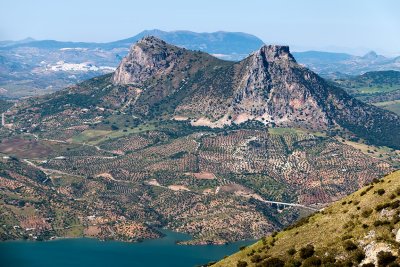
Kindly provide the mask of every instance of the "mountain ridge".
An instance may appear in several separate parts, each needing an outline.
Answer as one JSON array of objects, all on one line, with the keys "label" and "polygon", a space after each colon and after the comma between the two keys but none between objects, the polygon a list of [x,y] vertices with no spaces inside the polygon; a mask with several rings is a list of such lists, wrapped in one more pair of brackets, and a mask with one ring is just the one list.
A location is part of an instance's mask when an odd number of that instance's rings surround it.
[{"label": "mountain ridge", "polygon": [[[160,96],[160,91],[145,90],[140,93],[138,105],[143,104],[142,109],[148,110],[143,115],[148,116],[154,106],[169,97],[180,94],[183,98],[172,111],[175,116],[190,119],[193,125],[219,127],[234,123],[239,124],[249,120],[255,120],[267,125],[276,125],[282,127],[304,127],[316,130],[326,130],[332,127],[338,126],[346,128],[365,138],[380,142],[378,136],[382,131],[390,131],[381,124],[381,117],[391,122],[391,127],[399,127],[399,119],[397,115],[363,103],[349,96],[343,89],[330,85],[316,74],[298,64],[286,46],[265,45],[245,59],[236,63],[225,63],[216,59],[209,58],[207,54],[200,54],[170,45],[155,37],[146,37],[132,46],[128,56],[123,59],[113,77],[115,85],[139,85],[131,83],[140,77],[140,86],[151,86],[157,88],[164,88]],[[225,89],[216,95],[213,86],[213,82],[203,77],[195,77],[200,70],[203,76],[224,75],[219,79],[214,79],[216,84],[222,79],[226,82]],[[200,69],[194,69],[192,65],[181,63],[193,61],[195,57],[202,58],[202,62],[210,61],[217,65],[211,70],[206,64]],[[171,86],[164,76],[173,75],[179,72],[182,79]],[[157,99],[152,103],[140,102],[140,98],[154,93]],[[394,135],[391,143],[398,148],[399,142]],[[153,47],[157,52],[153,55]],[[379,144],[389,144],[384,141]],[[212,87],[207,88],[206,83]],[[383,134],[389,136],[389,132]]]},{"label": "mountain ridge", "polygon": [[[90,48],[111,49],[123,46],[129,47],[133,43],[147,36],[156,36],[174,44],[191,49],[207,50],[207,47],[210,46],[209,53],[228,53],[247,54],[251,49],[242,47],[247,43],[247,47],[252,47],[254,49],[263,44],[263,41],[257,37],[253,35],[241,32],[229,32],[225,31],[209,32],[204,32],[200,33],[189,31],[180,30],[174,31],[165,31],[157,29],[152,30],[145,30],[131,37],[125,38],[120,40],[108,42],[80,42],[68,41],[46,40],[41,40],[29,39],[21,41],[16,41],[15,44],[7,45],[7,50],[14,47],[31,46],[36,47],[63,48],[67,47],[74,48]],[[238,37],[245,38],[242,40],[236,40],[236,47],[229,50],[217,48],[217,45],[223,44],[226,38],[232,42]],[[189,43],[193,43],[193,39],[197,39],[197,46]],[[184,35],[189,35],[189,37]],[[240,44],[238,49],[238,44]]]},{"label": "mountain ridge", "polygon": [[[156,35],[169,43],[192,50],[207,52],[221,59],[227,60],[238,61],[246,57],[252,52],[260,48],[265,42],[253,35],[237,32],[228,32],[200,33],[185,31],[178,31],[168,32],[155,29],[143,31],[132,37],[106,43],[68,42],[64,42],[53,40],[33,40],[29,39],[14,42],[10,41],[0,42],[0,50],[3,58],[0,67],[3,71],[0,77],[0,86],[5,89],[0,92],[4,97],[18,98],[23,96],[38,95],[56,91],[68,86],[99,75],[112,72],[129,49],[131,44],[147,36]],[[325,77],[343,77],[349,75],[358,74],[373,70],[399,69],[398,58],[384,59],[379,55],[377,60],[343,54],[338,54],[327,52],[310,52],[294,52],[293,54],[297,61]]]}]

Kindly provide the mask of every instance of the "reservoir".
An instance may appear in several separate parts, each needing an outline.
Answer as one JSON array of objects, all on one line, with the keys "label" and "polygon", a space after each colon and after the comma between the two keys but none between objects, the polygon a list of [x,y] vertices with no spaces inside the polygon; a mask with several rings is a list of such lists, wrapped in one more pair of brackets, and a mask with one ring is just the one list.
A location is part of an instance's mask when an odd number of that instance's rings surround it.
[{"label": "reservoir", "polygon": [[105,242],[94,239],[81,238],[77,239],[61,239],[50,241],[41,242],[37,241],[14,241],[0,242],[0,266],[7,267],[75,267],[85,266],[106,267],[183,267],[189,267],[196,266],[220,259],[237,251],[241,246],[248,245],[255,241],[241,241],[226,245],[198,245],[194,246],[180,245],[175,244],[177,241],[190,240],[190,236],[165,230],[161,230],[166,236],[160,239],[148,240],[138,243],[130,243],[114,241],[109,241]]}]

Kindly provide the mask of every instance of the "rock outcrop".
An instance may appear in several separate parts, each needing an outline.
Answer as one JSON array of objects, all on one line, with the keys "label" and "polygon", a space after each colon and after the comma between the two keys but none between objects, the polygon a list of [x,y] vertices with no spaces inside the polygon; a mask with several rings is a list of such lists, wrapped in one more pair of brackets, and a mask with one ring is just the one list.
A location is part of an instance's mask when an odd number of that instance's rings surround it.
[{"label": "rock outcrop", "polygon": [[316,77],[305,69],[298,65],[289,51],[289,47],[283,46],[268,45],[263,47],[251,55],[245,60],[240,63],[239,82],[237,87],[234,102],[232,103],[233,109],[232,116],[235,118],[245,117],[265,123],[291,127],[292,126],[298,127],[300,126],[318,129],[326,129],[332,122],[322,108],[323,98],[328,95],[321,92],[313,92],[317,89],[313,84],[315,81]]},{"label": "rock outcrop", "polygon": [[132,46],[127,56],[123,58],[120,64],[113,75],[113,83],[122,85],[129,84],[141,85],[145,81],[151,77],[157,75],[165,75],[171,70],[179,57],[182,53],[182,50],[174,46],[170,45],[159,39],[151,36],[142,39]]}]

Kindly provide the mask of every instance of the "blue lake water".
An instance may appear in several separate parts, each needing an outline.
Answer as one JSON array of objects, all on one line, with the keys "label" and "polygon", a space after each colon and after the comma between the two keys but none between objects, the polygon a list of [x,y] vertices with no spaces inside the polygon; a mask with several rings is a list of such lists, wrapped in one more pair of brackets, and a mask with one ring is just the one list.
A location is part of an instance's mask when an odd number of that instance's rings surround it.
[{"label": "blue lake water", "polygon": [[242,241],[226,245],[187,246],[181,245],[177,245],[175,241],[188,240],[191,238],[187,235],[164,230],[166,237],[154,240],[149,240],[139,243],[129,243],[113,241],[102,242],[95,239],[88,239],[84,238],[76,239],[62,239],[44,242],[24,241],[20,241],[0,242],[0,266],[5,267],[68,267],[72,266],[77,267],[81,266],[108,267],[163,267],[190,267],[195,266],[219,259],[226,255],[229,255],[239,250],[241,246],[253,243],[255,241]]}]

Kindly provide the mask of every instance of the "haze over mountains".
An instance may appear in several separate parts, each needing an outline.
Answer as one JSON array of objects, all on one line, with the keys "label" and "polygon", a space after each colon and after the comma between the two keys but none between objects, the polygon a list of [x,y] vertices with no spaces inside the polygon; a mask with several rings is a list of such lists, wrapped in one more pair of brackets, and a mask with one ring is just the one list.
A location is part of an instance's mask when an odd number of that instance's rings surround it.
[{"label": "haze over mountains", "polygon": [[[113,71],[121,59],[128,52],[130,45],[145,36],[154,35],[172,44],[190,49],[203,51],[225,60],[239,60],[244,58],[249,54],[262,46],[263,41],[255,36],[243,33],[220,32],[210,33],[196,33],[188,31],[179,31],[167,32],[159,30],[150,30],[141,32],[133,37],[108,43],[62,42],[51,40],[36,41],[30,38],[16,42],[10,41],[4,41],[0,43],[0,95],[10,97],[17,97],[41,94],[58,90],[68,85],[99,75]],[[336,77],[359,74],[371,70],[400,70],[398,58],[391,59],[373,54],[364,57],[360,57],[344,54],[321,52],[298,52],[293,54],[298,62],[325,76]]]},{"label": "haze over mountains", "polygon": [[366,72],[375,71],[396,70],[400,70],[400,57],[389,58],[379,55],[372,51],[362,56],[356,56],[344,53],[338,53],[315,51],[309,51],[305,52],[301,52],[293,53],[298,62],[303,64],[312,70],[325,77],[332,78],[341,78],[350,75],[359,75]]}]

